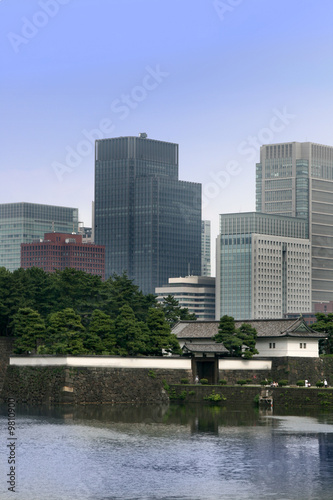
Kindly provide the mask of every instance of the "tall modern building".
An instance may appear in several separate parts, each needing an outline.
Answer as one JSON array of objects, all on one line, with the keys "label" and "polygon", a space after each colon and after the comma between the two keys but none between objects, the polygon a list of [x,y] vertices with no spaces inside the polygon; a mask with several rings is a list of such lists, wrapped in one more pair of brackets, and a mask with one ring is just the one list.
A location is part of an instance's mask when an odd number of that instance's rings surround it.
[{"label": "tall modern building", "polygon": [[55,231],[65,233],[78,232],[78,209],[58,206],[36,204],[35,203],[16,203],[0,204],[0,267],[5,267],[12,272],[20,267],[21,257],[21,243],[29,243],[39,239],[43,239],[45,233]]},{"label": "tall modern building", "polygon": [[303,219],[284,216],[278,216],[253,212],[220,215],[220,233],[217,239],[216,258],[216,320],[226,314],[232,316],[236,319],[265,319],[282,318],[287,313],[306,313],[311,311],[311,268],[310,264],[311,254],[310,242],[307,236],[307,222]]},{"label": "tall modern building", "polygon": [[291,216],[304,219],[308,225],[312,251],[311,265],[312,271],[312,309],[315,310],[316,304],[333,301],[333,147],[308,142],[304,143],[292,142],[291,143],[271,144],[262,146],[260,152],[260,162],[256,166],[256,211]]},{"label": "tall modern building", "polygon": [[120,274],[124,272],[137,284],[144,293],[154,293],[155,288],[167,282],[170,276],[182,276],[190,274],[201,275],[201,184],[182,181],[178,180],[178,145],[171,143],[148,139],[145,133],[138,137],[122,137],[96,141],[95,162],[95,229],[94,240],[96,244],[105,245],[106,253],[106,278],[115,273]]},{"label": "tall modern building", "polygon": [[202,223],[202,238],[201,257],[202,261],[201,266],[201,276],[211,276],[211,222],[205,219]]}]

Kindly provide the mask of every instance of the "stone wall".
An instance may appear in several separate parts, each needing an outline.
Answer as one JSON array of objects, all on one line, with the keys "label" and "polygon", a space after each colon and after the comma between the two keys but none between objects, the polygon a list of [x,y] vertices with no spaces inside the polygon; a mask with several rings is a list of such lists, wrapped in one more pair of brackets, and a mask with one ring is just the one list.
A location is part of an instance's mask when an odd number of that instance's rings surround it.
[{"label": "stone wall", "polygon": [[[194,385],[171,385],[169,391],[171,401],[178,403],[189,403],[216,404],[224,406],[240,405],[252,405],[257,404],[256,400],[262,395],[268,395],[273,401],[273,407],[282,409],[311,408],[333,409],[333,389],[329,388],[327,389],[291,387],[271,388],[270,387],[264,388],[260,386],[226,386]],[[216,402],[206,399],[213,395],[217,395],[221,396],[221,400]]]},{"label": "stone wall", "polygon": [[[168,384],[180,384],[182,378],[192,381],[192,370],[182,369],[95,367],[35,366],[19,366],[11,365],[7,367],[9,354],[11,350],[10,339],[0,339],[1,356],[0,375],[0,400],[4,401],[10,397],[14,397],[17,401],[32,404],[53,404],[72,403],[76,404],[95,403],[159,403],[166,402],[168,398],[163,386],[163,380]],[[287,380],[290,385],[295,385],[298,380],[309,379],[313,389],[317,381],[326,378],[329,384],[333,386],[333,358],[274,358],[272,365],[272,370],[219,370],[219,378],[227,380],[228,386],[215,386],[215,390],[226,391],[241,402],[243,397],[250,401],[254,396],[252,392],[258,393],[259,388],[232,386],[239,380],[250,380],[252,384],[258,384],[266,378],[278,381]],[[199,400],[203,401],[202,395],[212,391],[212,387],[200,386],[191,386],[194,391],[201,391]],[[180,386],[181,391],[188,391],[190,386]],[[278,404],[284,404],[276,391]],[[301,394],[301,389],[295,388],[297,396]],[[194,400],[191,394],[189,401]]]},{"label": "stone wall", "polygon": [[191,372],[187,370],[166,370],[99,368],[91,368],[43,367],[31,367],[9,366],[7,372],[0,400],[5,402],[10,396],[18,402],[33,404],[56,404],[71,403],[75,404],[98,403],[162,403],[168,401],[168,396],[163,386],[163,380],[168,384],[180,382],[182,378],[190,378]]},{"label": "stone wall", "polygon": [[317,381],[327,378],[329,385],[333,385],[333,358],[306,358],[278,357],[272,359],[272,370],[219,370],[219,379],[227,380],[228,384],[234,384],[239,380],[248,380],[252,383],[257,384],[266,379],[270,379],[277,382],[280,380],[287,380],[290,385],[296,385],[297,380],[309,380],[312,385],[315,385]]},{"label": "stone wall", "polygon": [[238,380],[247,380],[254,384],[259,384],[263,380],[272,378],[271,370],[260,370],[256,371],[252,370],[219,370],[219,380],[226,380],[230,384],[236,384]]},{"label": "stone wall", "polygon": [[9,358],[13,351],[13,344],[14,340],[12,338],[6,337],[0,337],[0,394],[2,389],[7,367],[9,364]]},{"label": "stone wall", "polygon": [[295,385],[298,380],[303,380],[307,379],[313,385],[315,385],[317,381],[322,380],[325,378],[333,383],[333,358],[293,358],[289,357],[285,358],[283,357],[273,359],[271,378],[277,381],[284,379],[288,381],[290,385]]}]

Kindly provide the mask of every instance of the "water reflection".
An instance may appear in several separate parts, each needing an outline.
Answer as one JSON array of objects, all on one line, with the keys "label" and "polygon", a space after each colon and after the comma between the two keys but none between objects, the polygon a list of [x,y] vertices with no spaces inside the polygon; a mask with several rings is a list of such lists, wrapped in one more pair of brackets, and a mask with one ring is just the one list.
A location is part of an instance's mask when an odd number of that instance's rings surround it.
[{"label": "water reflection", "polygon": [[[18,461],[18,491],[15,496],[16,500],[154,500],[229,500],[280,499],[327,500],[332,498],[331,487],[333,475],[333,414],[311,412],[289,415],[266,409],[260,410],[247,405],[226,409],[222,406],[194,405],[149,406],[113,405],[89,405],[82,407],[68,406],[51,408],[17,407]],[[0,477],[0,499],[13,498],[6,490],[4,473]],[[7,467],[6,451],[3,443],[0,452],[1,470]],[[0,426],[6,428],[6,407],[1,407]]]}]

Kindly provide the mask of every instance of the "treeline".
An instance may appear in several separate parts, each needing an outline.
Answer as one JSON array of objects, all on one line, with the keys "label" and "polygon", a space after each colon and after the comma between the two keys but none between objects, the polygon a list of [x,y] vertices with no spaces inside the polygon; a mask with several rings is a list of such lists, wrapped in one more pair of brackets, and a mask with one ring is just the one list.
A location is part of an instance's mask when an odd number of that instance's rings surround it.
[{"label": "treeline", "polygon": [[158,304],[154,295],[144,295],[125,274],[121,276],[114,275],[104,282],[99,277],[71,269],[48,274],[39,268],[21,269],[12,272],[0,267],[0,335],[15,337],[15,353],[37,352],[41,354],[74,354],[160,355],[164,352],[181,353],[176,336],[171,333],[171,327],[180,319],[195,319],[194,315],[189,314],[187,309],[181,309],[177,301],[169,295],[162,306]]}]

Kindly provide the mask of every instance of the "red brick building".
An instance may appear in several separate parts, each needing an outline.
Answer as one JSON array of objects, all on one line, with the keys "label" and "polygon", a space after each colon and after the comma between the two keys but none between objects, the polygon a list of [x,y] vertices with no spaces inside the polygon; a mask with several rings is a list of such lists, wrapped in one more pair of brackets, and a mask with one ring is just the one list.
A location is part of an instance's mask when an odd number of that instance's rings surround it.
[{"label": "red brick building", "polygon": [[56,270],[62,270],[66,268],[72,268],[83,271],[87,273],[100,276],[104,281],[105,277],[105,247],[102,245],[98,245],[87,243],[82,243],[82,235],[76,234],[52,233],[44,233],[44,241],[21,244],[21,267],[25,269],[35,267],[41,268],[47,272],[53,272]]}]

